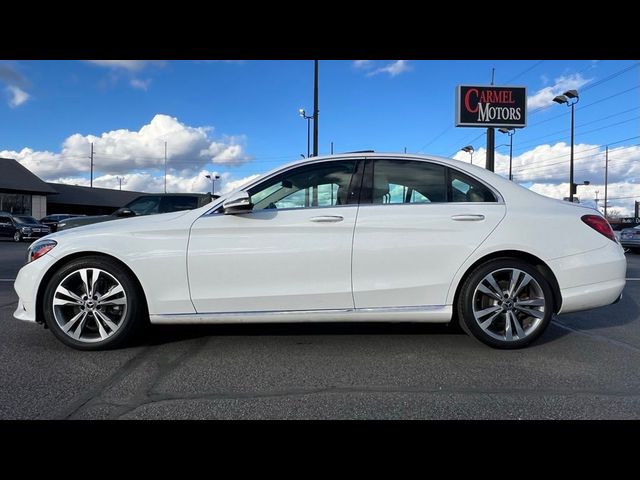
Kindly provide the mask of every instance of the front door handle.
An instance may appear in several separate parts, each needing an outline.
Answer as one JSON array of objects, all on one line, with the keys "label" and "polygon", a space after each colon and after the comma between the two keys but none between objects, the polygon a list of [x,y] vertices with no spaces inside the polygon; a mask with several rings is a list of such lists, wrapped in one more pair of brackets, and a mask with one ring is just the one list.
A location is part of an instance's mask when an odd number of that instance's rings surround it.
[{"label": "front door handle", "polygon": [[309,220],[312,222],[319,223],[334,223],[343,221],[344,218],[341,216],[315,216],[317,217],[313,217]]},{"label": "front door handle", "polygon": [[480,214],[464,214],[460,215],[453,215],[450,219],[457,221],[480,221],[485,219],[485,216]]}]

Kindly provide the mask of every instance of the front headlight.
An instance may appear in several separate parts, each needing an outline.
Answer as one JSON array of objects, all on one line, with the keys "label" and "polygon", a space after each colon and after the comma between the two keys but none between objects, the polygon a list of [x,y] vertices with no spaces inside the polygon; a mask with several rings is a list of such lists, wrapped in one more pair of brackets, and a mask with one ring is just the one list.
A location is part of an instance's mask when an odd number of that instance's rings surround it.
[{"label": "front headlight", "polygon": [[32,229],[29,227],[22,227],[21,230],[22,233],[31,233]]},{"label": "front headlight", "polygon": [[35,242],[29,247],[28,251],[27,264],[41,257],[47,253],[54,248],[57,244],[57,242],[53,240],[42,240],[44,241]]}]

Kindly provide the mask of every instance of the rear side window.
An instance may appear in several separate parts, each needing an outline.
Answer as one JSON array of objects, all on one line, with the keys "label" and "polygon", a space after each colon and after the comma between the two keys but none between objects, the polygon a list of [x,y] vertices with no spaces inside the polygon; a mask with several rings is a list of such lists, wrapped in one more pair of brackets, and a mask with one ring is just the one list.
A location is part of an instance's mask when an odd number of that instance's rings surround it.
[{"label": "rear side window", "polygon": [[172,197],[163,197],[161,203],[161,213],[168,213],[178,211],[189,210],[194,209],[198,207],[198,197],[182,196],[174,196]]},{"label": "rear side window", "polygon": [[381,159],[373,161],[373,173],[368,163],[365,174],[365,185],[361,202],[377,204],[410,204],[480,202],[497,202],[496,196],[486,185],[466,174],[440,164],[421,161],[398,159]]},{"label": "rear side window", "polygon": [[449,194],[450,202],[496,202],[497,200],[495,196],[488,187],[478,181],[463,173],[449,168]]},{"label": "rear side window", "polygon": [[12,223],[10,218],[8,217],[3,217],[5,216],[1,217],[0,218],[0,223],[6,223],[10,224]]},{"label": "rear side window", "polygon": [[372,193],[372,203],[377,204],[428,203],[435,203],[446,202],[446,168],[441,165],[424,162],[405,160],[375,160],[374,165],[374,173]]}]

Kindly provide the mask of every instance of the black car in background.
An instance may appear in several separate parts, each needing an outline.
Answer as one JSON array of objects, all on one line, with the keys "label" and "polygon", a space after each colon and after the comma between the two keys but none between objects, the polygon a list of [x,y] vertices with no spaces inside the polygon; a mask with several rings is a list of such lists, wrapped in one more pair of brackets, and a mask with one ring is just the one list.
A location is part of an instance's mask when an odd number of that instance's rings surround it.
[{"label": "black car in background", "polygon": [[66,230],[72,228],[86,225],[136,216],[150,215],[195,209],[205,205],[212,201],[212,196],[209,194],[151,194],[139,196],[128,204],[109,215],[79,217],[62,221],[58,223],[58,231]]},{"label": "black car in background", "polygon": [[33,240],[47,235],[52,232],[49,227],[39,222],[33,217],[25,215],[13,215],[9,213],[0,212],[0,236],[7,237],[12,237],[15,242],[19,242],[23,240]]},{"label": "black car in background", "polygon": [[77,217],[83,217],[86,215],[80,214],[53,214],[45,217],[40,220],[40,223],[49,226],[52,232],[57,232],[59,222],[72,218]]}]

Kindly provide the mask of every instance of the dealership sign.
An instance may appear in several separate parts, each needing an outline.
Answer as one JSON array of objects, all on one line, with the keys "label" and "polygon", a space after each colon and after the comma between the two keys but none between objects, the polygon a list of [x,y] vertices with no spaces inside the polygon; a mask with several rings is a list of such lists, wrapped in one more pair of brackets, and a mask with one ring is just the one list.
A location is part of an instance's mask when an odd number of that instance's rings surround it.
[{"label": "dealership sign", "polygon": [[495,127],[522,128],[526,126],[527,111],[526,106],[527,100],[526,87],[498,86],[476,86],[462,85],[457,87],[456,96],[456,127]]}]

